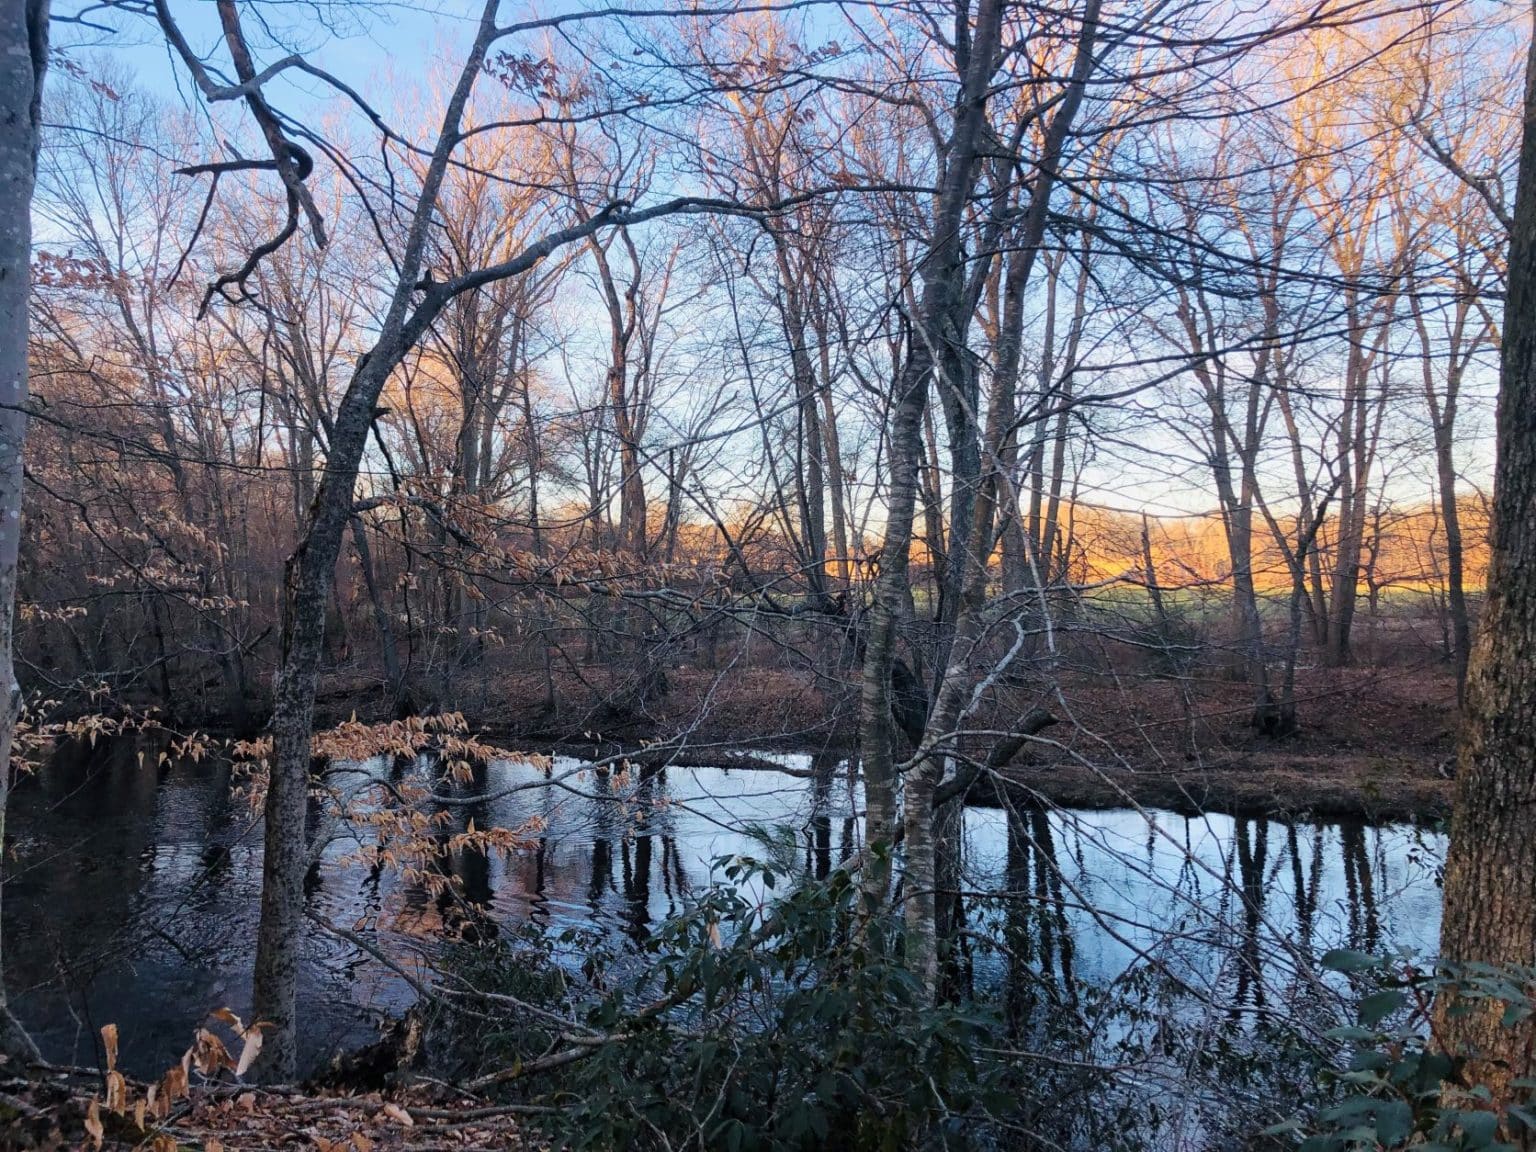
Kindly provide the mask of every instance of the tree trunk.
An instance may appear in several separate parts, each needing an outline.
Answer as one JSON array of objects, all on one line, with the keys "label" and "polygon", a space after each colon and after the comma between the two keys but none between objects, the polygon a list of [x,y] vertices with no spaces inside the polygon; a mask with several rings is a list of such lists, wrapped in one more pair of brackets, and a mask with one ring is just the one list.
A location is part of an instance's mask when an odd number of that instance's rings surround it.
[{"label": "tree trunk", "polygon": [[[0,232],[0,693],[0,866],[4,860],[5,805],[8,798],[13,736],[22,701],[13,661],[13,620],[22,521],[23,453],[27,425],[31,210],[40,140],[42,84],[47,58],[48,0],[6,3],[0,23],[0,125],[0,185],[7,224]],[[0,1056],[37,1060],[38,1052],[9,1009],[0,978]]]},{"label": "tree trunk", "polygon": [[360,516],[352,516],[351,521],[351,532],[360,570],[369,599],[379,637],[380,648],[385,667],[391,714],[398,716],[405,701],[405,688],[396,639],[389,611],[378,585],[365,525]]},{"label": "tree trunk", "polygon": [[344,528],[351,519],[355,483],[376,400],[384,381],[383,356],[373,355],[361,367],[339,412],[308,532],[286,564],[280,667],[274,692],[273,745],[265,810],[263,882],[252,999],[256,1018],[272,1025],[262,1050],[263,1074],[274,1080],[291,1080],[296,1073],[296,993],[299,947],[304,927],[304,879],[308,866],[306,819],[314,698],[325,638],[325,620]]},{"label": "tree trunk", "polygon": [[[964,328],[970,312],[963,308],[966,262],[959,231],[977,176],[977,157],[1000,37],[1004,5],[998,0],[980,0],[974,23],[974,37],[964,71],[933,218],[931,236],[921,264],[923,288],[916,331],[893,394],[890,421],[888,515],[862,680],[860,731],[866,786],[866,839],[870,845],[891,844],[894,834],[896,778],[892,752],[891,675],[897,624],[909,610],[911,592],[907,577],[921,459],[923,422],[932,375],[960,361],[964,354]],[[917,907],[907,909],[909,959],[931,990],[936,977],[932,888],[931,790],[921,816],[914,816],[910,793],[906,817],[909,836],[914,818],[926,821],[915,844],[906,844],[908,900],[915,895]],[[890,870],[874,859],[866,870],[866,891],[877,898],[884,893]],[[912,876],[914,850],[919,874],[927,869],[928,879]],[[966,13],[957,13],[957,27],[964,22]]]},{"label": "tree trunk", "polygon": [[296,1072],[296,1001],[299,949],[304,927],[304,880],[308,867],[306,817],[314,696],[325,639],[326,614],[344,530],[352,515],[358,471],[380,392],[392,371],[441,310],[447,296],[430,296],[413,310],[412,303],[441,186],[471,92],[495,35],[495,2],[484,8],[477,33],[448,104],[399,263],[399,278],[373,347],[361,357],[339,406],[320,483],[313,502],[308,529],[285,566],[282,634],[272,722],[273,744],[266,801],[262,898],[253,984],[253,1016],[269,1025],[260,1059],[260,1075],[275,1081],[292,1080]]},{"label": "tree trunk", "polygon": [[826,582],[826,557],[827,549],[825,456],[818,400],[819,386],[808,346],[808,327],[801,300],[801,289],[787,251],[787,240],[777,231],[774,235],[783,300],[780,309],[786,339],[790,345],[791,363],[797,403],[797,450],[800,466],[796,471],[795,482],[803,549],[803,563],[810,602],[823,611],[832,605]]},{"label": "tree trunk", "polygon": [[[891,672],[898,624],[910,614],[911,590],[907,579],[921,457],[921,431],[927,399],[929,364],[924,347],[916,343],[897,381],[890,420],[888,513],[862,674],[860,725],[860,745],[866,797],[865,845],[883,854],[893,846],[896,821],[896,789],[891,712]],[[863,872],[865,891],[875,900],[883,900],[890,877],[889,859],[879,854],[867,861]]]},{"label": "tree trunk", "polygon": [[1460,389],[1463,373],[1462,347],[1468,303],[1459,301],[1447,366],[1444,396],[1436,390],[1433,370],[1432,341],[1426,325],[1421,302],[1416,298],[1410,301],[1421,348],[1423,387],[1432,428],[1435,453],[1439,510],[1445,533],[1446,573],[1446,601],[1451,631],[1449,648],[1457,679],[1458,702],[1463,701],[1471,640],[1470,618],[1465,594],[1463,537],[1457,500],[1454,443]]},{"label": "tree trunk", "polygon": [[[1498,448],[1487,599],[1470,662],[1457,769],[1458,778],[1445,880],[1441,952],[1446,961],[1528,966],[1536,963],[1536,722],[1536,490],[1536,47],[1533,43],[1527,61],[1523,138],[1510,245],[1497,422]],[[1470,1001],[1465,1015],[1440,1009],[1439,1033],[1454,1053],[1468,1053],[1467,1080],[1488,1086],[1497,1100],[1509,1090],[1511,1079],[1532,1076],[1536,1018],[1504,1028],[1498,1004]]]}]

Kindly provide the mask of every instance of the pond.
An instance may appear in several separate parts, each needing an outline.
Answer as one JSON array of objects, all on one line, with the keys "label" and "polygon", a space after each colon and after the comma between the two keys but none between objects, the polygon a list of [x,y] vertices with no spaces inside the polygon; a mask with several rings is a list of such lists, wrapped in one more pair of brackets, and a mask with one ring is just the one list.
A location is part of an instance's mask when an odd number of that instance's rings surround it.
[{"label": "pond", "polygon": [[[975,982],[1002,981],[1023,962],[1034,980],[1107,984],[1138,963],[1152,962],[1230,1003],[1256,1002],[1302,958],[1336,946],[1433,950],[1438,936],[1440,836],[1414,828],[1180,816],[1163,811],[1028,811],[970,808],[964,818],[966,919],[975,936],[1029,941],[1011,953],[975,950],[969,967]],[[261,872],[261,831],[226,762],[178,760],[158,766],[129,742],[105,742],[92,749],[66,747],[12,792],[4,905],[6,977],[15,1008],[50,1060],[95,1064],[98,1028],[116,1022],[128,1070],[153,1076],[180,1057],[204,1015],[223,1006],[246,1014]],[[500,761],[465,786],[439,833],[443,840],[467,827],[523,827],[535,816],[542,831],[511,856],[445,850],[442,862],[462,898],[367,866],[355,840],[333,842],[309,892],[314,911],[412,968],[465,927],[464,906],[503,930],[588,928],[620,950],[631,948],[710,880],[713,862],[736,853],[779,857],[783,866],[823,875],[858,847],[858,789],[845,764],[828,757],[783,756],[786,771],[674,767],[642,785],[589,771],[558,786],[505,790],[545,780],[535,766]],[[302,1061],[313,1068],[336,1050],[376,1039],[380,1022],[412,1002],[410,987],[362,949],[317,928],[307,936],[300,990]],[[556,779],[580,763],[556,759]]]}]

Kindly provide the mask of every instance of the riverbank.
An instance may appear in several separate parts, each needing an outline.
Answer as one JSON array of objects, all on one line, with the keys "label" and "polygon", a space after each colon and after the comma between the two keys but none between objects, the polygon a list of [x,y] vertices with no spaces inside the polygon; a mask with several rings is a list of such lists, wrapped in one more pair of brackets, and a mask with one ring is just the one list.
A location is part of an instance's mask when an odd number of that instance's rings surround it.
[{"label": "riverbank", "polygon": [[1268,819],[1360,820],[1370,824],[1407,823],[1437,826],[1449,817],[1454,782],[1431,767],[1346,758],[1291,757],[1276,755],[1175,770],[1102,768],[1073,764],[1011,767],[1000,774],[996,783],[978,782],[970,801],[987,806],[1000,806],[1008,796],[1015,802],[1045,802],[1056,807],[1098,810],[1132,807],[1160,808],[1191,816],[1209,812]]},{"label": "riverbank", "polygon": [[[1400,669],[1306,669],[1298,680],[1299,731],[1279,740],[1258,734],[1248,725],[1248,688],[1228,680],[1178,681],[1150,679],[1111,683],[1083,675],[1065,681],[1061,698],[1014,689],[976,719],[977,728],[1006,729],[1013,717],[1044,704],[1060,721],[998,775],[1022,799],[1064,807],[1102,810],[1134,806],[1284,819],[1302,817],[1436,825],[1448,817],[1454,789],[1452,770],[1457,719],[1454,682],[1444,668],[1432,666]],[[668,739],[668,722],[656,723],[649,736],[659,744],[613,737],[534,743],[534,750],[591,759],[624,755],[636,766],[711,766],[784,770],[785,753],[798,753],[828,766],[857,753],[855,734],[846,714],[811,711],[840,702],[806,682],[761,674],[753,686],[738,686],[719,710],[688,725],[682,713],[670,717],[671,730],[688,733],[680,748]],[[754,709],[748,699],[795,702],[800,724],[774,723],[771,703]],[[997,779],[978,781],[970,801],[990,806],[1002,802]]]},{"label": "riverbank", "polygon": [[[1248,723],[1251,701],[1247,685],[1224,678],[1183,679],[1072,672],[1054,684],[1000,684],[970,721],[977,730],[1002,731],[1036,707],[1047,707],[1059,720],[1005,769],[1004,776],[1027,797],[1064,807],[1104,809],[1131,805],[1282,818],[1295,816],[1434,824],[1448,815],[1453,790],[1450,773],[1457,719],[1454,682],[1446,668],[1433,664],[1401,668],[1300,670],[1297,688],[1298,732],[1277,740],[1258,734]],[[465,714],[471,731],[501,748],[594,761],[627,759],[635,768],[720,767],[801,772],[827,769],[857,754],[858,685],[852,680],[779,667],[724,671],[672,669],[665,693],[620,705],[622,683],[593,668],[558,678],[552,708],[541,678],[519,673],[467,672],[451,697],[428,706]],[[331,677],[321,696],[316,726],[390,718],[381,700],[363,684]],[[972,801],[997,804],[997,787],[981,782]]]},{"label": "riverbank", "polygon": [[[1437,826],[1449,818],[1454,786],[1448,765],[1437,760],[1369,757],[1289,755],[1280,751],[1179,768],[1100,766],[1058,758],[1049,763],[1016,764],[977,780],[967,793],[967,803],[988,807],[1019,803],[1089,810],[1159,808],[1187,815],[1214,813],[1269,819],[1357,820],[1372,824],[1403,823]],[[806,757],[822,762],[821,772],[840,767],[857,750],[795,747],[740,749],[642,747],[618,749],[564,743],[538,751],[581,759],[617,758],[639,771],[709,767],[813,777],[818,770],[801,765]]]}]

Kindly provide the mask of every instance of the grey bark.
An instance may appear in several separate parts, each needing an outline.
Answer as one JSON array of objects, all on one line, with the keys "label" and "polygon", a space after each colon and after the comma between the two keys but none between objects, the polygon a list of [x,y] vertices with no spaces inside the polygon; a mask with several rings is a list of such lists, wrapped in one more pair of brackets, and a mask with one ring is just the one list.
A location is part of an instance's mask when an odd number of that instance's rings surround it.
[{"label": "grey bark", "polygon": [[[14,734],[21,704],[21,690],[14,665],[14,610],[22,521],[24,444],[27,429],[29,304],[31,260],[31,210],[41,132],[41,104],[48,49],[48,0],[12,0],[0,16],[0,152],[0,188],[6,224],[0,231],[0,689],[4,698],[0,708],[0,867],[5,859],[4,836]],[[23,1060],[38,1059],[37,1049],[10,1010],[0,978],[0,1055]]]},{"label": "grey bark", "polygon": [[[953,750],[938,747],[958,725],[971,690],[973,665],[985,634],[988,569],[998,511],[1014,522],[1021,518],[1017,498],[1002,464],[1003,442],[1014,422],[991,424],[993,434],[984,445],[977,433],[976,390],[963,344],[975,297],[949,286],[960,309],[948,318],[949,329],[939,347],[946,355],[936,366],[937,386],[968,411],[959,425],[951,418],[951,436],[960,427],[970,443],[963,452],[952,442],[953,491],[970,490],[963,499],[952,499],[952,516],[964,509],[965,526],[952,522],[948,560],[950,586],[961,589],[953,600],[953,634],[941,657],[942,674],[922,747],[905,778],[904,836],[906,901],[904,905],[908,959],[931,994],[937,989],[939,952],[939,906],[936,898],[939,876],[955,871],[943,858],[959,852],[955,821],[936,808],[936,794]],[[1048,208],[1068,136],[1093,64],[1099,4],[1092,0],[1084,8],[1073,73],[1067,91],[1046,131],[1027,210],[1015,238],[1021,255],[1009,267],[1010,290],[1022,296],[1044,235]],[[989,397],[992,406],[1013,413],[1018,375],[1017,345],[1003,353]],[[999,14],[978,11],[974,55],[996,50],[1001,31],[986,22]],[[991,60],[979,80],[977,103],[984,101]],[[951,272],[957,281],[966,273],[962,265]]]},{"label": "grey bark", "polygon": [[[910,602],[909,559],[922,453],[922,429],[932,375],[963,361],[967,311],[963,306],[966,266],[960,231],[977,176],[977,155],[984,133],[987,103],[1001,34],[1003,0],[979,0],[972,34],[968,8],[961,6],[956,15],[957,39],[969,52],[960,62],[962,75],[928,243],[919,267],[922,291],[913,337],[893,390],[889,421],[889,464],[888,513],[862,676],[860,732],[866,791],[866,841],[888,850],[894,840],[897,786],[890,703],[892,666],[897,628]],[[908,922],[926,926],[926,935],[918,940],[917,962],[931,987],[934,975],[931,945],[934,921],[931,782],[918,780],[916,801],[927,815],[919,824],[917,843],[907,843],[906,880],[909,895]],[[890,877],[886,861],[875,859],[865,869],[866,892],[882,898]]]},{"label": "grey bark", "polygon": [[262,1051],[261,1073],[272,1080],[291,1080],[296,1073],[296,999],[299,949],[305,925],[303,884],[309,857],[305,828],[314,698],[324,643],[325,619],[343,532],[351,518],[356,480],[378,397],[391,372],[447,300],[431,293],[413,312],[411,303],[420,275],[433,212],[471,90],[495,35],[496,0],[488,0],[473,44],[450,101],[417,203],[412,226],[400,260],[400,275],[373,348],[361,358],[336,413],[329,450],[305,533],[285,568],[281,657],[274,694],[273,747],[265,809],[264,871],[253,986],[254,1015],[271,1026]]}]

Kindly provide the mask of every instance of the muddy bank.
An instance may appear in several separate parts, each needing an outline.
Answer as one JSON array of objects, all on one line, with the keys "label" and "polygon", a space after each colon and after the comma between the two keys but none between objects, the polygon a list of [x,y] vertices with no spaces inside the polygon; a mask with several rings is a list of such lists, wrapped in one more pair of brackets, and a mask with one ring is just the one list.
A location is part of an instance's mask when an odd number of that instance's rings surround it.
[{"label": "muddy bank", "polygon": [[[1051,734],[1051,746],[1032,748],[1033,762],[1011,764],[1004,775],[1028,794],[1065,807],[1104,809],[1137,804],[1179,811],[1435,823],[1449,814],[1452,786],[1445,769],[1454,751],[1455,684],[1444,668],[1434,666],[1403,669],[1305,669],[1298,687],[1301,730],[1279,742],[1257,735],[1247,722],[1251,707],[1244,684],[1218,680],[1192,681],[1187,698],[1177,682],[1158,678],[1113,681],[1078,673],[1060,683],[1067,705]],[[429,702],[431,709],[462,711],[474,731],[500,747],[655,770],[668,766],[806,771],[784,763],[784,753],[814,757],[821,770],[857,753],[857,685],[782,668],[751,668],[722,673],[700,669],[673,669],[666,694],[638,700],[626,698],[617,679],[598,669],[561,680],[551,708],[541,683],[529,675],[470,673],[455,682],[453,695]],[[363,685],[332,677],[320,699],[316,723],[320,728],[347,718],[388,719],[382,700]],[[1003,729],[1047,699],[1038,688],[1001,690],[974,718],[979,729]],[[996,783],[981,782],[972,792],[972,803],[997,804]],[[1082,762],[1120,767],[1088,768]]]},{"label": "muddy bank", "polygon": [[[1009,796],[1014,803],[1041,803],[1064,808],[1103,810],[1142,806],[1192,815],[1208,812],[1286,820],[1313,818],[1436,825],[1449,818],[1454,783],[1439,763],[1339,756],[1253,756],[1173,770],[1163,768],[1089,767],[1076,763],[1016,764],[976,781],[966,795],[969,805],[1001,807]],[[547,746],[538,751],[653,773],[671,767],[769,771],[806,779],[833,770],[842,773],[857,755],[856,747],[794,746],[735,748],[614,747],[567,743]]]},{"label": "muddy bank", "polygon": [[993,806],[1003,803],[1005,792],[1021,801],[1084,809],[1109,809],[1140,805],[1192,815],[1208,812],[1282,819],[1308,817],[1363,820],[1372,823],[1438,824],[1449,816],[1454,783],[1432,765],[1409,765],[1346,757],[1293,757],[1275,756],[1174,770],[1093,769],[1074,764],[1012,766],[990,781],[979,781],[969,797],[971,803]]}]

